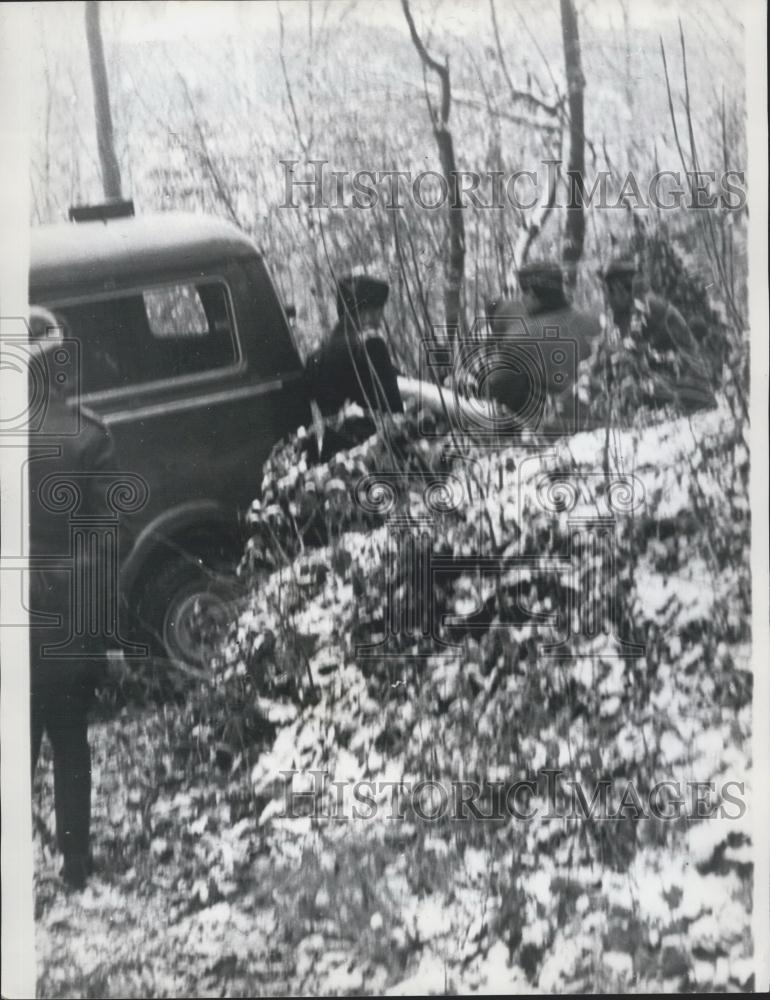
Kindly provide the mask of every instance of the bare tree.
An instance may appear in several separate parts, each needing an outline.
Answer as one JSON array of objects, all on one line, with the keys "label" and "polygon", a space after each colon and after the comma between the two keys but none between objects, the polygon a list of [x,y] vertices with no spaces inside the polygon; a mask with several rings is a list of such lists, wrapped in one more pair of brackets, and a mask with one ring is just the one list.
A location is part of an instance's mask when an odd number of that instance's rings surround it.
[{"label": "bare tree", "polygon": [[[550,148],[542,161],[550,166],[547,200],[528,216],[522,214],[520,231],[513,250],[513,265],[518,268],[526,263],[532,247],[544,228],[555,206],[565,120],[564,100],[553,80],[557,99],[555,103],[549,104],[528,91],[524,91],[515,87],[507,65],[496,12],[495,0],[490,0],[490,10],[498,62],[507,83],[512,104],[523,102],[532,111],[545,111],[549,116],[558,118],[559,126],[546,122],[532,121],[529,127],[543,131]],[[554,133],[557,137],[556,157],[553,148]]]},{"label": "bare tree", "polygon": [[[584,98],[585,80],[583,76],[577,15],[574,0],[560,0],[561,20],[569,110],[569,143],[568,176],[582,180],[585,168]],[[566,224],[564,237],[563,258],[570,282],[574,283],[577,262],[582,258],[585,235],[585,224],[584,209],[580,193],[583,187],[573,182],[569,187],[576,197],[571,199],[566,211]]]},{"label": "bare tree", "polygon": [[413,43],[425,67],[436,73],[440,83],[440,106],[437,110],[428,100],[428,105],[439,155],[442,172],[447,183],[449,202],[449,249],[447,261],[444,295],[445,322],[450,331],[450,335],[459,334],[464,327],[462,319],[461,298],[465,264],[465,228],[452,135],[448,125],[451,109],[451,85],[448,65],[440,63],[429,54],[417,31],[407,0],[401,0]]},{"label": "bare tree", "polygon": [[86,0],[85,7],[86,31],[93,88],[97,141],[104,192],[106,199],[121,199],[121,182],[120,171],[115,148],[108,85],[100,23],[100,13],[98,0]]}]

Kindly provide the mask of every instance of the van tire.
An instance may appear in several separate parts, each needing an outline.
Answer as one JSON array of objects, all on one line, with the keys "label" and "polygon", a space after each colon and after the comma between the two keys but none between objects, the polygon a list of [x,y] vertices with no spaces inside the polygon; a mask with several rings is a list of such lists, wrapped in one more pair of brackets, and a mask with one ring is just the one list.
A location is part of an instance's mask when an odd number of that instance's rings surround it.
[{"label": "van tire", "polygon": [[219,652],[232,622],[236,621],[243,588],[230,565],[222,565],[220,554],[218,559],[204,556],[182,556],[166,559],[147,574],[138,602],[138,616],[154,654],[179,665],[207,671],[213,657]]}]

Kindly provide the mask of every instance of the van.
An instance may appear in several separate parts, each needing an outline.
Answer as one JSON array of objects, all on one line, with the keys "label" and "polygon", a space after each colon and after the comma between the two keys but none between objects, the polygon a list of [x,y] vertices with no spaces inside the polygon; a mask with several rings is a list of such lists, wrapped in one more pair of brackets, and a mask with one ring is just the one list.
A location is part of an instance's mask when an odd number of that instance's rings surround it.
[{"label": "van", "polygon": [[140,510],[121,520],[132,540],[120,557],[120,592],[127,621],[120,626],[147,643],[151,651],[183,663],[200,664],[208,650],[200,635],[201,613],[227,614],[222,592],[231,584],[244,541],[242,517],[259,491],[262,465],[276,441],[309,419],[309,401],[304,388],[304,372],[287,316],[260,252],[245,234],[222,219],[195,214],[167,213],[117,217],[92,211],[85,221],[41,227],[32,231],[29,300],[60,316],[79,353],[77,386],[82,406],[95,412],[111,430],[119,469],[144,479],[148,495]]}]

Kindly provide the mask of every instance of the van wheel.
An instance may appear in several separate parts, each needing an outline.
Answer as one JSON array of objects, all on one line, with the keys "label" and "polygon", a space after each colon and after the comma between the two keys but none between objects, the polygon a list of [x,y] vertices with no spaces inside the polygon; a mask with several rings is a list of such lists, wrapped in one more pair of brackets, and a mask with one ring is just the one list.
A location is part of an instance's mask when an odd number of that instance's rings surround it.
[{"label": "van wheel", "polygon": [[225,641],[230,625],[237,618],[242,588],[231,567],[212,568],[202,559],[180,558],[164,562],[148,580],[140,599],[140,619],[148,632],[155,652],[179,664],[206,669]]}]

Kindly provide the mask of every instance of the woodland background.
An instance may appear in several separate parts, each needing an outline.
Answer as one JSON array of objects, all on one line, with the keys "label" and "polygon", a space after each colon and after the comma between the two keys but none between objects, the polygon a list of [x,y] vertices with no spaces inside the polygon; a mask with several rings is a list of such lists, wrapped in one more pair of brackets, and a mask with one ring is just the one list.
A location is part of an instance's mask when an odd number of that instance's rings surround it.
[{"label": "woodland background", "polygon": [[[103,4],[103,32],[117,159],[126,196],[133,197],[139,211],[182,209],[210,211],[235,221],[263,248],[284,298],[297,306],[299,344],[307,350],[335,320],[332,275],[356,266],[389,277],[393,285],[385,319],[395,351],[411,362],[421,324],[441,324],[447,213],[407,204],[403,211],[339,209],[286,209],[283,161],[321,159],[332,169],[442,170],[425,95],[438,105],[438,81],[433,71],[424,72],[399,4],[339,3],[226,4],[217,6],[164,3]],[[643,190],[656,170],[694,169],[687,133],[680,27],[688,50],[689,104],[700,169],[720,172],[745,168],[745,87],[741,25],[733,8],[718,0],[694,8],[672,2],[632,4],[626,0],[594,0],[579,7],[578,31],[585,88],[585,179],[589,189],[599,170],[611,171],[610,192],[618,192],[629,170],[636,172]],[[518,2],[498,5],[429,3],[414,7],[418,30],[429,52],[450,69],[452,100],[449,122],[458,170],[535,170],[550,156],[568,163],[570,135],[566,103],[565,61],[559,3]],[[40,12],[32,183],[34,224],[65,219],[69,205],[99,200],[103,195],[95,137],[93,102],[85,34],[74,4],[66,15],[43,3]],[[512,278],[523,234],[540,212],[466,211],[467,244],[463,304],[467,325]],[[633,233],[632,208],[589,211],[576,300],[600,306],[596,269],[617,250],[627,250]],[[712,283],[711,256],[704,250],[703,212],[641,212],[639,222],[647,228],[665,227],[695,276]],[[745,296],[745,213],[713,212],[729,283]],[[560,257],[565,212],[549,214],[530,255]],[[673,130],[660,46],[666,47],[674,106],[688,162],[683,168]]]}]

